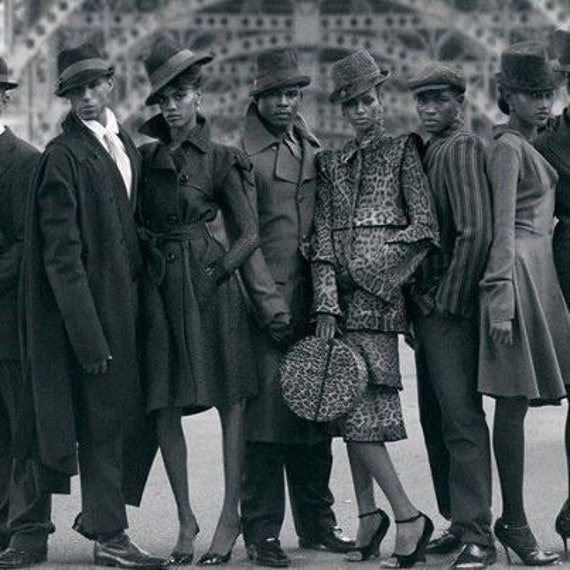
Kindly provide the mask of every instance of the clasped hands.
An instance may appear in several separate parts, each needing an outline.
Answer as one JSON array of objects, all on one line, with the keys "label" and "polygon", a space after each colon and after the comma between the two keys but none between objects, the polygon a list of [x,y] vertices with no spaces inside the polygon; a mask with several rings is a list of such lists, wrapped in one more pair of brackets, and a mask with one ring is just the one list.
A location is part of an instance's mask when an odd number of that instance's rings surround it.
[{"label": "clasped hands", "polygon": [[95,363],[87,364],[82,364],[83,369],[90,374],[105,374],[109,368],[109,364],[112,358],[109,354],[105,359]]},{"label": "clasped hands", "polygon": [[489,333],[490,337],[495,343],[507,346],[511,346],[513,342],[512,320],[507,320],[490,324]]}]

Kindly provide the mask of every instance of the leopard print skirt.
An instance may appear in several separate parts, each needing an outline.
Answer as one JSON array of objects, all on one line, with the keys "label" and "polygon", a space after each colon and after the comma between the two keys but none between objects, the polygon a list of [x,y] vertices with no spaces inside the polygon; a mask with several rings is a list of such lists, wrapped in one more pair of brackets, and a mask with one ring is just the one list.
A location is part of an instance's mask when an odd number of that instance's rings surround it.
[{"label": "leopard print skirt", "polygon": [[401,440],[407,438],[403,417],[399,393],[401,386],[401,379],[399,367],[398,339],[395,333],[387,333],[356,331],[347,331],[342,338],[356,349],[363,357],[367,365],[368,377],[368,384],[358,403],[350,413],[336,421],[336,427],[345,441],[364,442],[387,442]]}]

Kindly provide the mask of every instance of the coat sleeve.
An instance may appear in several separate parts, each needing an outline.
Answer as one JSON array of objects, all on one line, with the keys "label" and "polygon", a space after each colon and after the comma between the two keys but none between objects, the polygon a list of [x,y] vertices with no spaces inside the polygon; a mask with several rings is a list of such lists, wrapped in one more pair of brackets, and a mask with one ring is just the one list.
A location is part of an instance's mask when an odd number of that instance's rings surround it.
[{"label": "coat sleeve", "polygon": [[79,213],[74,164],[68,152],[64,147],[55,146],[45,152],[39,171],[36,186],[39,230],[43,240],[42,253],[47,276],[65,325],[68,336],[76,356],[82,365],[94,364],[103,360],[111,355],[90,289],[82,257],[83,246],[81,233],[78,223]]},{"label": "coat sleeve", "polygon": [[489,158],[489,170],[493,202],[493,226],[494,234],[487,265],[481,284],[481,294],[482,308],[488,311],[490,322],[494,323],[514,319],[515,309],[513,278],[515,255],[515,217],[518,180],[521,164],[521,157],[519,149],[501,137],[493,145],[490,149]]},{"label": "coat sleeve", "polygon": [[331,155],[326,151],[319,154],[317,158],[318,171],[317,176],[317,192],[311,253],[311,264],[313,291],[313,305],[312,310],[313,314],[323,313],[337,316],[341,316],[336,278],[335,261],[332,239],[332,195],[333,187],[326,166],[327,158]]},{"label": "coat sleeve", "polygon": [[470,301],[473,291],[473,284],[478,282],[483,272],[492,238],[492,216],[489,184],[485,164],[485,150],[480,140],[472,136],[463,136],[456,139],[446,155],[445,182],[450,207],[455,225],[455,239],[452,259],[442,279],[436,294],[436,306],[442,311],[455,314]]}]

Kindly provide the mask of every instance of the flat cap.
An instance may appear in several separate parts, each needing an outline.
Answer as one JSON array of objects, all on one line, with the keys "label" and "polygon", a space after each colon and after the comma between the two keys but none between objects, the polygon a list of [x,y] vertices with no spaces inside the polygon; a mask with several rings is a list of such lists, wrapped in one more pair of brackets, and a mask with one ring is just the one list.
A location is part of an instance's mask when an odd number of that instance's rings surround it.
[{"label": "flat cap", "polygon": [[414,93],[430,90],[453,88],[462,93],[466,90],[466,80],[463,71],[459,68],[450,66],[440,62],[433,61],[427,64],[417,71],[415,74],[408,78],[407,84],[409,89]]}]

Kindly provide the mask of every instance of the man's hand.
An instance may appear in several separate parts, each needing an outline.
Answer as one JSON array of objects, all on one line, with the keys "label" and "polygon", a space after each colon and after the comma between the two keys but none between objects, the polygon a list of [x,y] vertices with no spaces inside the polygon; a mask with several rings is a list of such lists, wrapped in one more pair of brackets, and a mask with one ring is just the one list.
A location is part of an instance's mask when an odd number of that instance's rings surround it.
[{"label": "man's hand", "polygon": [[108,371],[109,363],[112,359],[110,355],[103,360],[99,362],[82,366],[85,371],[90,374],[104,374]]},{"label": "man's hand", "polygon": [[316,336],[323,338],[328,340],[334,338],[336,331],[336,316],[322,313],[317,315],[316,322]]},{"label": "man's hand", "polygon": [[267,331],[272,341],[278,349],[285,350],[290,346],[293,340],[293,333],[290,315],[285,313],[278,313],[274,318],[267,326]]},{"label": "man's hand", "polygon": [[495,343],[507,346],[511,346],[513,344],[512,327],[512,323],[511,319],[506,321],[502,321],[495,323],[491,323],[490,326],[489,333],[491,338]]}]

